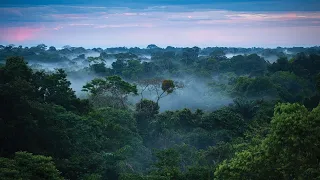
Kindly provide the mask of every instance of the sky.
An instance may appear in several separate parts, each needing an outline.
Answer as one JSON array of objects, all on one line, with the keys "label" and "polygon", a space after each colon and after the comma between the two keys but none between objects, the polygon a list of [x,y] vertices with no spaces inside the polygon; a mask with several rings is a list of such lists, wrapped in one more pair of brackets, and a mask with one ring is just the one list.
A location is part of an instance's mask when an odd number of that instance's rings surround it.
[{"label": "sky", "polygon": [[320,45],[320,0],[187,0],[71,0],[67,1],[61,0],[48,0],[44,1],[34,0],[0,0],[0,44],[9,44],[31,46],[43,43],[50,46],[61,47],[65,45],[90,48],[95,47],[145,47],[149,44],[155,44],[161,47],[172,46],[184,47],[189,46],[207,47],[212,46],[235,47],[269,47],[316,46]]}]

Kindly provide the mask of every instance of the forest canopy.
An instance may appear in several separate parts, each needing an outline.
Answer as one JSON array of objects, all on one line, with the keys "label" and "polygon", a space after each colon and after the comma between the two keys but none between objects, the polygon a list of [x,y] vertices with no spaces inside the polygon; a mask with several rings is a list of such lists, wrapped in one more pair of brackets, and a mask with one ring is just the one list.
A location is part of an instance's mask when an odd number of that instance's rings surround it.
[{"label": "forest canopy", "polygon": [[0,46],[0,177],[4,179],[21,179],[25,180],[50,179],[71,179],[94,180],[106,179],[135,180],[153,179],[157,180],[258,179],[320,179],[320,47],[300,48],[284,48],[266,49],[262,48],[190,47],[171,47],[162,48],[152,44],[144,48],[87,48],[66,46],[60,49],[42,44],[34,47],[11,46]]}]

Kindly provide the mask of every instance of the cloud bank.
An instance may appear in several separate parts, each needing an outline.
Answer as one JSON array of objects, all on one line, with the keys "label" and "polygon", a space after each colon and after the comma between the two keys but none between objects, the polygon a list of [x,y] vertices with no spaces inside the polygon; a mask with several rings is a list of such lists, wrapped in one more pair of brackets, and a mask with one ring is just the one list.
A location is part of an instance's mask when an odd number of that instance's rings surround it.
[{"label": "cloud bank", "polygon": [[154,6],[136,9],[125,7],[81,6],[53,5],[48,5],[44,6],[38,6],[4,7],[0,8],[1,21],[0,36],[0,43],[5,44],[13,44],[32,45],[43,43],[59,46],[67,45],[93,47],[100,46],[104,47],[111,46],[140,46],[144,47],[150,43],[154,43],[163,46],[169,45],[180,46],[243,46],[247,47],[258,46],[266,47],[283,46],[311,46],[318,45],[320,38],[320,12],[316,11],[312,12],[308,11],[268,11],[264,12],[246,11],[235,11],[204,8],[190,8],[190,6]]}]

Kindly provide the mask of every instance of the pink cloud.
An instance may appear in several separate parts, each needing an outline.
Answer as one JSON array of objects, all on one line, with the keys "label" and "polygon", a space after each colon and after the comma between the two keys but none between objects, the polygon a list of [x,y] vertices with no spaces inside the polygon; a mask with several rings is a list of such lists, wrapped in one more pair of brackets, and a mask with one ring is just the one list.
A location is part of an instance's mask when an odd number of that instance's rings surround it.
[{"label": "pink cloud", "polygon": [[63,27],[62,26],[59,26],[52,28],[57,31],[63,29]]},{"label": "pink cloud", "polygon": [[41,28],[22,27],[12,27],[8,28],[1,28],[0,31],[0,40],[2,41],[13,42],[22,42],[28,40],[36,39],[38,35],[38,33],[43,29]]}]

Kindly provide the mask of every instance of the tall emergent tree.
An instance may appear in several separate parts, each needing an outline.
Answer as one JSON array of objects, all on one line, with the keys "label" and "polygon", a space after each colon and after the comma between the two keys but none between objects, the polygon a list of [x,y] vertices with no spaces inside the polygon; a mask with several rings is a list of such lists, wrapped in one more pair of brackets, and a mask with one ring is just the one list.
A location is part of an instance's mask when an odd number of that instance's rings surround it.
[{"label": "tall emergent tree", "polygon": [[180,82],[174,82],[173,80],[167,79],[158,78],[154,78],[152,79],[147,79],[139,81],[139,83],[142,87],[141,92],[140,90],[141,100],[145,99],[144,98],[143,93],[147,90],[153,93],[155,93],[156,97],[155,101],[158,105],[160,100],[161,99],[174,92],[174,90],[181,88],[183,88],[183,84]]}]

